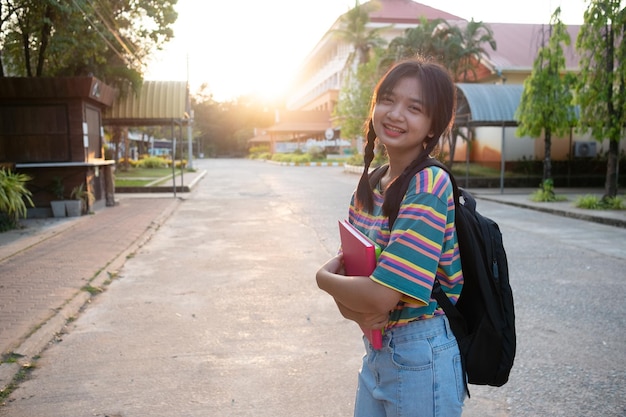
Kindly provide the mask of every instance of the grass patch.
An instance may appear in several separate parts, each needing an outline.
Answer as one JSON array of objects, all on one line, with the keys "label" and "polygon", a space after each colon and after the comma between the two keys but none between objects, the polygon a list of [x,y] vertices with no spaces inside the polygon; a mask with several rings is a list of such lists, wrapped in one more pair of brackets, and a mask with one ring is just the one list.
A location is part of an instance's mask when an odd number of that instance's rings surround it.
[{"label": "grass patch", "polygon": [[[131,167],[126,171],[116,170],[115,175],[115,187],[141,187],[148,186],[169,185],[172,181],[172,168],[153,168]],[[176,169],[175,174],[177,178],[181,175],[181,169]],[[190,169],[186,169],[182,174],[184,177],[185,172],[193,172],[196,170]],[[155,180],[162,179],[159,183],[154,183]]]},{"label": "grass patch", "polygon": [[555,194],[553,180],[549,179],[544,181],[541,185],[541,187],[532,194],[530,199],[535,202],[552,202],[567,201],[566,197]]},{"label": "grass patch", "polygon": [[8,399],[12,392],[14,392],[22,381],[26,380],[31,371],[36,367],[33,363],[28,363],[21,366],[20,370],[16,373],[12,380],[4,389],[0,390],[0,405],[6,405],[6,400]]},{"label": "grass patch", "polygon": [[[119,169],[116,169],[115,173],[116,181],[119,179],[129,180],[130,179],[145,178],[149,178],[154,179],[166,176],[172,174],[172,168],[129,168],[126,172]],[[180,170],[175,171],[179,172]]]},{"label": "grass patch", "polygon": [[542,189],[539,189],[532,193],[530,197],[531,201],[538,202],[558,202],[567,201],[567,197],[558,195],[552,192],[547,191]]},{"label": "grass patch", "polygon": [[[469,177],[482,177],[487,178],[500,177],[500,170],[476,164],[469,163]],[[466,175],[468,171],[468,166],[464,163],[454,163],[452,166],[452,171],[455,176],[460,178]],[[505,176],[511,176],[511,172],[505,172]]]},{"label": "grass patch", "polygon": [[107,271],[108,278],[103,282],[103,285],[107,286],[111,284],[112,283],[114,279],[118,278],[119,275],[118,272],[113,272]]},{"label": "grass patch", "polygon": [[18,354],[14,352],[11,352],[11,353],[3,355],[0,363],[17,363],[20,358],[21,358],[25,356]]},{"label": "grass patch", "polygon": [[591,195],[586,195],[578,198],[575,203],[575,206],[579,208],[594,210],[622,210],[626,209],[626,205],[624,204],[624,200],[620,197],[611,197],[603,198]]},{"label": "grass patch", "polygon": [[117,179],[116,177],[115,183],[116,187],[141,187],[145,186],[154,180],[151,179],[149,180],[124,179]]},{"label": "grass patch", "polygon": [[87,292],[91,294],[92,295],[96,295],[104,291],[101,288],[95,287],[91,285],[87,285],[83,287],[82,286],[82,290]]}]

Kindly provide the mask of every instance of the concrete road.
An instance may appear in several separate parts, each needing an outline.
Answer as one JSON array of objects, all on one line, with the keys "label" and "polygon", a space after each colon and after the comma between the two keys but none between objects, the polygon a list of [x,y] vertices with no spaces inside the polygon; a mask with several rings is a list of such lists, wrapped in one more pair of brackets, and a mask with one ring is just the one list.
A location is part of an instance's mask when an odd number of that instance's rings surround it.
[{"label": "concrete road", "polygon": [[[315,287],[314,272],[336,250],[338,241],[336,221],[347,214],[347,201],[359,177],[331,167],[284,167],[248,160],[197,160],[198,168],[208,169],[207,175],[147,244],[126,263],[119,276],[68,327],[64,335],[41,355],[36,368],[0,410],[0,416],[24,417],[151,416],[252,416],[259,417],[326,416],[351,416],[356,378],[363,350],[357,326],[340,318],[330,297]],[[472,398],[467,400],[465,416],[626,416],[626,337],[623,332],[625,311],[626,230],[479,200],[479,210],[497,221],[503,230],[517,310],[519,349],[510,383],[500,388],[470,386]]]}]

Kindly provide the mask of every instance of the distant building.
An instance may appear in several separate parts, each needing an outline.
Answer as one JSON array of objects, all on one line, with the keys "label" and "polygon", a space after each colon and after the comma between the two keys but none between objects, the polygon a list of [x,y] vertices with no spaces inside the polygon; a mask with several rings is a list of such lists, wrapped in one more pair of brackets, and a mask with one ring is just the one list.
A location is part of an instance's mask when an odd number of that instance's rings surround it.
[{"label": "distant building", "polygon": [[[543,159],[544,148],[543,141],[530,138],[519,138],[515,136],[516,124],[512,117],[521,94],[523,82],[531,73],[534,61],[543,39],[543,32],[548,29],[548,24],[527,24],[485,23],[490,26],[497,44],[497,51],[488,50],[488,56],[482,56],[480,62],[476,67],[476,85],[520,86],[516,88],[500,88],[486,98],[482,89],[459,84],[460,110],[465,105],[465,114],[457,115],[459,125],[471,127],[476,146],[472,148],[469,160],[486,163],[499,163],[503,158],[508,161],[527,159]],[[331,115],[338,101],[347,61],[354,47],[332,35],[333,30],[340,28],[341,20],[340,16],[306,57],[299,70],[286,101],[287,113],[278,116],[277,122],[263,133],[251,139],[251,143],[269,143],[273,151],[278,151],[276,143],[287,142],[305,143],[308,139],[323,140],[330,128],[336,131],[335,136],[341,139],[355,139],[342,137],[340,131],[333,127]],[[409,0],[379,0],[380,8],[370,13],[368,27],[375,28],[393,26],[381,34],[389,41],[403,34],[406,29],[417,26],[422,15],[430,21],[441,18],[462,28],[468,21],[452,14]],[[595,152],[590,145],[595,141],[587,135],[579,135],[572,131],[570,137],[552,141],[552,159],[565,159],[572,153],[579,152],[575,156],[593,156]],[[568,29],[572,42],[565,50],[567,71],[579,72],[579,58],[573,46],[581,26],[569,25]],[[455,155],[456,160],[466,160],[465,144],[459,139]],[[487,120],[477,120],[472,112],[489,115]],[[505,103],[500,101],[511,100],[510,94],[514,94],[512,108],[510,102],[505,113]],[[286,119],[290,120],[289,128],[284,125]],[[316,120],[316,127],[312,128],[312,120]],[[495,115],[485,110],[496,111]]]}]

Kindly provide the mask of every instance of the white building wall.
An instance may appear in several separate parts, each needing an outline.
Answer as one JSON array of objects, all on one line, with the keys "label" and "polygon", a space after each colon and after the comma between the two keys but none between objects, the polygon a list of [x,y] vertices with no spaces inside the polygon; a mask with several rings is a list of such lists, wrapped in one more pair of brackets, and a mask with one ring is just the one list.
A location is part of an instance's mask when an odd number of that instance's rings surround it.
[{"label": "white building wall", "polygon": [[476,137],[480,142],[481,147],[487,147],[501,153],[503,132],[505,141],[504,152],[505,160],[520,160],[524,158],[534,160],[534,148],[535,144],[534,139],[527,137],[518,137],[515,135],[516,127],[478,127],[476,130]]},{"label": "white building wall", "polygon": [[[301,68],[301,73],[311,73],[310,77],[302,77],[299,83],[291,90],[286,102],[287,109],[293,111],[301,109],[316,98],[321,96],[330,90],[340,90],[346,63],[353,50],[353,46],[333,36],[330,31],[339,27],[338,20],[314,48],[306,59]],[[398,24],[392,26],[384,24],[371,22],[367,25],[369,29],[388,27],[381,35],[389,42],[396,37],[401,36],[407,28],[413,27],[416,25]],[[320,67],[315,69],[316,64]]]}]

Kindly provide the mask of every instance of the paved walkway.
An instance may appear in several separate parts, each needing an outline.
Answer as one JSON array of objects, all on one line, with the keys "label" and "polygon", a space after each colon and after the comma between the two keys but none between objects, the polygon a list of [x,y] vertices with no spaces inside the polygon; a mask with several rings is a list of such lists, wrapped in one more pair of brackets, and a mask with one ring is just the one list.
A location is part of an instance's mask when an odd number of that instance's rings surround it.
[{"label": "paved walkway", "polygon": [[[0,233],[0,376],[0,391],[10,383],[19,366],[29,362],[40,353],[51,340],[60,332],[67,320],[72,319],[89,300],[92,293],[115,276],[127,258],[150,239],[164,221],[174,212],[185,193],[170,193],[153,194],[116,194],[117,206],[99,209],[95,214],[69,218],[26,219],[21,221],[23,229]],[[185,182],[192,186],[203,177],[204,172],[186,174]]]},{"label": "paved walkway", "polygon": [[[600,197],[603,195],[603,189],[572,188],[568,189],[556,189],[557,195],[566,197],[567,201],[557,202],[532,202],[529,197],[535,189],[525,188],[518,189],[506,189],[503,194],[499,189],[469,189],[477,198],[494,201],[519,207],[526,208],[563,216],[619,227],[626,228],[626,210],[592,210],[576,208],[574,204],[579,197],[589,195]],[[624,198],[623,193],[620,197]]]},{"label": "paved walkway", "polygon": [[[164,193],[160,194],[116,194],[117,207],[101,209],[94,215],[63,219],[31,219],[23,221],[26,228],[0,234],[0,352],[3,356],[0,366],[0,391],[10,383],[20,366],[30,362],[59,334],[66,322],[76,316],[89,301],[91,294],[117,274],[127,258],[151,238],[161,225],[177,208],[185,193]],[[593,211],[576,209],[573,205],[576,196],[591,194],[600,195],[603,190],[566,190],[569,201],[560,203],[534,203],[528,200],[531,189],[504,190],[478,189],[472,190],[478,199],[487,199],[509,204],[626,228],[626,211]],[[186,182],[192,186],[203,177],[203,171],[185,177]]]}]

